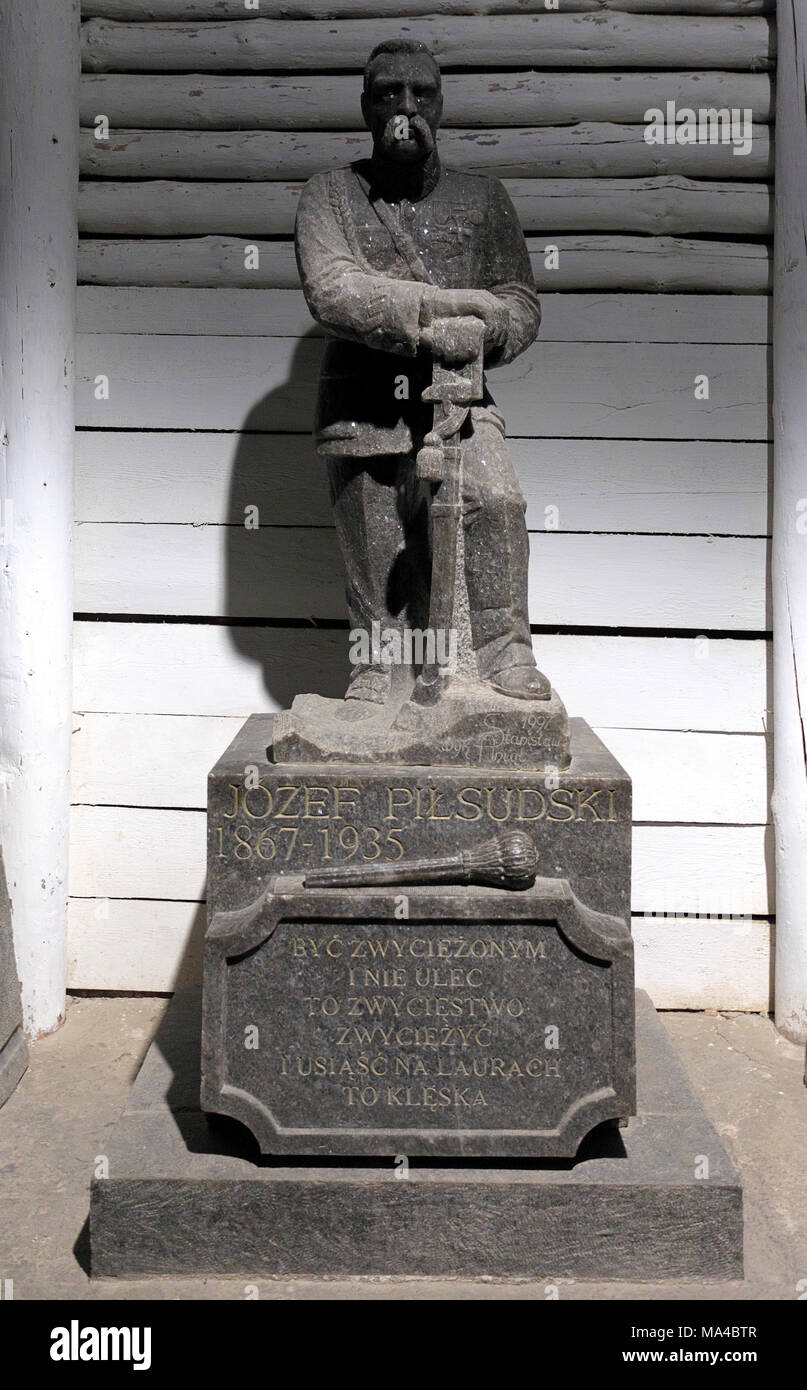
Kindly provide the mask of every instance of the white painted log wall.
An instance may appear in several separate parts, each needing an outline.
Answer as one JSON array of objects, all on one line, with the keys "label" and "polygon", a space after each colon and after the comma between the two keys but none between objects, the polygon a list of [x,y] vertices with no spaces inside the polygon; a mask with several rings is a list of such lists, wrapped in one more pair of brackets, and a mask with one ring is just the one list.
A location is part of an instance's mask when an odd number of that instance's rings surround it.
[{"label": "white painted log wall", "polygon": [[[503,180],[525,231],[621,230],[657,234],[694,233],[764,236],[772,230],[772,199],[768,184],[693,180],[673,175],[638,179],[607,178],[513,179]],[[213,233],[292,236],[301,183],[227,182],[199,183],[158,178],[145,180],[83,182],[79,200],[79,228],[82,233],[157,236]]]},{"label": "white painted log wall", "polygon": [[[446,72],[442,81],[445,96],[444,127],[482,129],[513,126],[556,126],[586,122],[602,122],[635,125],[642,121],[647,110],[673,99],[678,107],[704,106],[750,108],[755,123],[764,124],[772,120],[773,82],[771,73],[718,71],[671,72],[544,72],[507,70],[484,75]],[[359,120],[355,77],[330,74],[261,75],[85,73],[82,79],[80,113],[81,125],[92,129],[98,112],[106,113],[114,129],[311,130],[353,130]]]},{"label": "white painted log wall", "polygon": [[480,16],[426,15],[402,22],[400,17],[345,19],[336,24],[316,19],[292,20],[262,18],[192,24],[125,24],[90,18],[83,26],[83,60],[85,71],[190,72],[355,69],[374,46],[402,32],[427,44],[443,66],[486,70],[518,65],[547,68],[764,70],[773,67],[775,51],[770,23],[763,17],[688,16],[679,14],[573,14],[539,11],[529,15]]},{"label": "white painted log wall", "polygon": [[[527,237],[536,283],[542,291],[624,290],[637,292],[712,293],[715,289],[742,294],[765,294],[770,288],[770,250],[765,243],[674,238],[665,236],[581,235],[556,234],[549,238]],[[293,247],[286,241],[205,236],[166,239],[83,237],[79,249],[79,278],[82,283],[124,286],[294,288],[299,284]],[[245,268],[245,245],[259,252],[253,267]],[[547,268],[547,254],[551,247],[559,252],[557,268]]]},{"label": "white painted log wall", "polygon": [[[474,172],[515,179],[647,177],[658,174],[697,176],[706,179],[764,179],[772,173],[769,127],[764,125],[751,126],[752,147],[745,156],[736,157],[733,146],[721,144],[648,144],[643,124],[624,125],[604,122],[582,123],[571,126],[504,127],[481,132],[447,129],[441,137],[441,150],[447,163]],[[150,179],[230,179],[252,181],[306,179],[322,169],[340,167],[372,149],[366,132],[186,131],[116,130],[110,140],[100,141],[91,132],[83,133],[81,144],[81,173],[91,177]]]},{"label": "white painted log wall", "polygon": [[[449,1],[425,25],[456,58],[483,13],[498,16],[473,60],[488,73],[447,73],[448,143],[470,127],[487,133],[462,145],[509,178],[527,230],[546,311],[539,345],[492,384],[508,413],[533,542],[535,648],[573,712],[585,714],[627,766],[635,781],[634,908],[638,976],[661,1007],[767,1009],[773,908],[769,814],[767,545],[769,448],[767,360],[770,260],[771,5],[760,0],[621,0],[565,4],[564,26],[548,27],[542,5]],[[417,0],[333,0],[304,7],[278,0],[237,26],[209,21],[246,17],[227,0],[98,0],[84,4],[86,64],[95,69],[82,79],[82,124],[107,111],[114,129],[107,145],[84,135],[76,511],[77,596],[70,980],[75,988],[170,989],[198,969],[204,898],[204,775],[246,712],[283,707],[300,688],[339,693],[345,665],[344,631],[315,623],[341,620],[341,586],[324,481],[307,437],[320,345],[299,293],[290,243],[260,237],[288,233],[298,179],[329,161],[353,157],[342,133],[355,129],[356,77],[323,75],[317,16],[337,12],[351,68],[374,39],[400,28],[394,16],[425,12]],[[751,106],[758,126],[750,164],[717,147],[654,149],[640,139],[643,110],[666,101]],[[515,33],[542,36],[544,72],[501,71],[521,49]],[[178,32],[106,21],[199,21],[188,45]],[[263,528],[248,536],[240,524],[245,505],[259,503]],[[261,271],[244,271],[245,237],[261,245]],[[561,271],[544,269],[546,241],[561,247]],[[711,400],[695,401],[696,373],[711,375]],[[294,77],[261,74],[268,50]],[[559,531],[545,531],[547,505],[560,507]],[[516,128],[533,127],[525,166]],[[96,378],[109,376],[109,400],[96,400]],[[586,71],[572,69],[583,34]]]},{"label": "white painted log wall", "polygon": [[[245,9],[244,0],[82,0],[82,16],[120,20],[189,21],[215,19],[374,17],[432,14],[437,7],[436,0],[257,0],[257,8]],[[605,10],[649,14],[756,15],[772,12],[776,0],[561,0],[565,13],[601,12]],[[440,0],[439,10],[446,14],[475,15],[543,12],[547,9],[546,0]]]},{"label": "white painted log wall", "polygon": [[[760,293],[770,287],[767,249],[756,240],[769,229],[770,139],[775,31],[763,0],[655,0],[579,1],[569,10],[548,13],[542,5],[446,3],[429,15],[401,0],[374,7],[363,0],[337,5],[339,23],[319,17],[330,9],[268,3],[256,11],[214,1],[189,4],[112,3],[85,5],[82,162],[81,279],[86,283],[287,286],[297,281],[284,247],[261,239],[288,229],[296,191],[286,184],[357,156],[368,142],[358,123],[357,81],[333,69],[358,69],[373,43],[402,31],[429,42],[445,65],[478,69],[446,73],[443,154],[459,165],[522,181],[518,209],[561,248],[561,263],[548,280],[552,289],[709,290]],[[644,140],[646,112],[669,99],[681,106],[750,110],[754,123],[752,148],[741,156],[725,143],[649,144]],[[260,267],[244,272],[241,235],[259,243]],[[640,190],[617,189],[618,180],[652,180]],[[541,286],[543,245],[535,243],[536,268]],[[552,193],[549,180],[573,182]],[[713,237],[727,232],[735,239],[718,245]],[[582,179],[590,185],[584,197],[574,183]],[[746,191],[727,187],[747,179]],[[232,190],[210,184],[233,181]]]}]

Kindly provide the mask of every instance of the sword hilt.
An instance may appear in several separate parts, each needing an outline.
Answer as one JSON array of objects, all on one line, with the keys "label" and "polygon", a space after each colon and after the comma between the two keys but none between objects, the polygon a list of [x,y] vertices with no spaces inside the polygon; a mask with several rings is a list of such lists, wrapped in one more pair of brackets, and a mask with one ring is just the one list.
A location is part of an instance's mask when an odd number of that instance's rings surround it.
[{"label": "sword hilt", "polygon": [[444,444],[439,434],[432,430],[427,433],[422,446],[418,452],[416,460],[416,469],[417,477],[422,480],[438,483],[443,482],[445,475],[445,461]]}]

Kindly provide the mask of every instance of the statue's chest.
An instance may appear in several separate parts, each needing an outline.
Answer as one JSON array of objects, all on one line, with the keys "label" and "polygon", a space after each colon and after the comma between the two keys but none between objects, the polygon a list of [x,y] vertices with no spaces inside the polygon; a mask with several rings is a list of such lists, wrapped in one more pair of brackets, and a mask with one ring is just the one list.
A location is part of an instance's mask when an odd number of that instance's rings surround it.
[{"label": "statue's chest", "polygon": [[388,228],[368,203],[355,221],[363,254],[374,268],[406,278],[414,278],[403,247],[408,243],[426,267],[435,283],[445,287],[462,287],[473,283],[483,259],[484,214],[482,210],[461,201],[450,205],[427,199],[415,204],[405,202],[389,205],[387,214],[392,225]]}]

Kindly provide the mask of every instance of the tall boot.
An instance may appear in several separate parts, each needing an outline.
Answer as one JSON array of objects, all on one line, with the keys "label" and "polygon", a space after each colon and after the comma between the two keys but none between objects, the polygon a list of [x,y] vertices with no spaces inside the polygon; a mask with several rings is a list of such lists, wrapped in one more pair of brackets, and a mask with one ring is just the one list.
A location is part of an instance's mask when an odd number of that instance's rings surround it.
[{"label": "tall boot", "polygon": [[471,498],[466,516],[465,565],[473,639],[480,676],[501,693],[521,699],[548,699],[551,691],[549,680],[537,669],[532,648],[528,604],[529,543],[525,520],[525,505],[520,497]]}]

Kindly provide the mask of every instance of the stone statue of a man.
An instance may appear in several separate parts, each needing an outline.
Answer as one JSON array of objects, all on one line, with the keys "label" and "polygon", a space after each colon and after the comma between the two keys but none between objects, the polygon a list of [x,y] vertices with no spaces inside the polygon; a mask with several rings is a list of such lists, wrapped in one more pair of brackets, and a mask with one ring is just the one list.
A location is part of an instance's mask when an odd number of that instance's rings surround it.
[{"label": "stone statue of a man", "polygon": [[[418,481],[414,459],[431,424],[431,411],[420,398],[430,381],[433,359],[458,352],[450,321],[470,316],[483,321],[485,366],[510,362],[530,345],[539,330],[540,309],[525,242],[511,201],[499,180],[442,168],[436,140],[443,106],[439,64],[423,45],[401,39],[374,49],[365,68],[361,111],[373,137],[373,157],[311,178],[301,194],[296,227],[296,249],[303,290],[312,315],[330,334],[322,371],[315,435],[319,454],[327,459],[336,527],[348,576],[348,609],[353,628],[422,627],[429,584],[428,484]],[[505,441],[504,421],[486,387],[480,403],[472,407],[461,436],[465,572],[471,635],[479,677],[501,694],[531,701],[550,698],[550,684],[534,665],[528,613],[528,544],[523,499]],[[382,703],[390,696],[390,666],[372,660],[354,667],[346,698]]]}]

